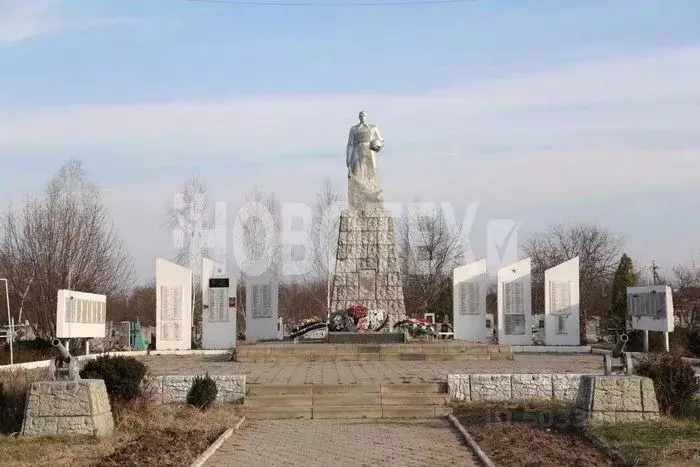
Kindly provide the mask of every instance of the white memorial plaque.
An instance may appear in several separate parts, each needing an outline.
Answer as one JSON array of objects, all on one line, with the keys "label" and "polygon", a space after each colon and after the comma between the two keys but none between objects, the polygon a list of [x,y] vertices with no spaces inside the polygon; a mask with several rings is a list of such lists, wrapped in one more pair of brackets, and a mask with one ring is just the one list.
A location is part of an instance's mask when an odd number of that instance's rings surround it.
[{"label": "white memorial plaque", "polygon": [[672,294],[671,287],[664,285],[654,285],[656,286],[627,287],[627,314],[631,329],[664,332],[672,332],[674,328],[674,320]]},{"label": "white memorial plaque", "polygon": [[202,258],[202,275],[201,279],[202,295],[202,349],[234,349],[236,345],[237,334],[236,321],[236,294],[237,290],[235,277],[228,277],[224,275],[226,271],[225,265],[208,258]]},{"label": "white memorial plaque", "polygon": [[531,292],[531,262],[529,258],[499,270],[497,275],[498,281],[498,296],[497,300],[498,316],[497,324],[498,330],[498,344],[515,345],[532,345],[532,315]]},{"label": "white memorial plaque", "polygon": [[505,315],[524,315],[523,287],[523,283],[520,281],[513,281],[504,284],[505,310]]},{"label": "white memorial plaque", "polygon": [[209,322],[229,322],[229,278],[213,278],[209,280],[209,293],[208,318]]},{"label": "white memorial plaque", "polygon": [[57,301],[56,328],[56,336],[60,338],[84,338],[105,337],[106,331],[106,296],[104,295],[72,291],[63,289],[58,291]]},{"label": "white memorial plaque", "polygon": [[253,318],[258,319],[263,318],[263,319],[272,317],[271,296],[271,286],[268,284],[258,284],[253,286]]},{"label": "white memorial plaque", "polygon": [[185,350],[191,348],[192,318],[192,271],[176,264],[157,258],[156,264],[156,350]]},{"label": "white memorial plaque", "polygon": [[271,273],[266,273],[262,275],[247,277],[246,282],[247,291],[246,302],[246,341],[255,342],[261,340],[278,339],[278,296],[279,284],[276,276]]},{"label": "white memorial plaque", "polygon": [[466,340],[476,342],[489,342],[486,326],[486,292],[488,276],[486,260],[481,260],[453,269],[453,308],[454,338],[458,340]]},{"label": "white memorial plaque", "polygon": [[569,310],[571,303],[571,285],[570,281],[550,281],[550,314],[569,314],[570,310]]},{"label": "white memorial plaque", "polygon": [[545,271],[544,295],[545,303],[544,326],[544,344],[554,346],[558,345],[575,346],[580,345],[579,282],[579,258],[575,257]]},{"label": "white memorial plaque", "polygon": [[162,286],[160,288],[161,319],[164,321],[182,321],[182,311],[183,287],[179,286],[172,287]]},{"label": "white memorial plaque", "polygon": [[480,314],[479,309],[479,299],[480,287],[478,282],[471,281],[466,281],[461,283],[460,284],[460,313],[466,315],[475,315]]}]

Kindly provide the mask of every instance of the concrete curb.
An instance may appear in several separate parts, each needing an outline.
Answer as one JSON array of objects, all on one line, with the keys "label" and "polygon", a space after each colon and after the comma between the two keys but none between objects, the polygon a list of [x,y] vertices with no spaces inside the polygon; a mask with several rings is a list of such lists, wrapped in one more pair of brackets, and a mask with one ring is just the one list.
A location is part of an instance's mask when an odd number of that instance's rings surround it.
[{"label": "concrete curb", "polygon": [[229,428],[212,443],[189,467],[202,467],[206,462],[223,444],[226,441],[238,430],[245,420],[243,415],[233,428]]},{"label": "concrete curb", "polygon": [[448,415],[448,419],[452,424],[461,434],[465,441],[477,456],[483,465],[487,467],[496,467],[493,462],[479,446],[476,442],[462,425],[453,414]]},{"label": "concrete curb", "polygon": [[631,463],[606,441],[596,435],[587,431],[588,430],[583,430],[582,434],[585,439],[600,451],[601,451],[609,457],[616,462],[616,465],[632,465]]}]

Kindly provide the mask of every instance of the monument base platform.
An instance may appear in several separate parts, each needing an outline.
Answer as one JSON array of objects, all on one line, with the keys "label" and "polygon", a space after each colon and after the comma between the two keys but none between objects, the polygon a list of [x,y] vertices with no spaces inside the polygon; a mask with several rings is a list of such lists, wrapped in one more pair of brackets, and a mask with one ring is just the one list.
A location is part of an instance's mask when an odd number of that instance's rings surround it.
[{"label": "monument base platform", "polygon": [[114,424],[105,384],[102,379],[87,379],[72,381],[43,381],[33,383],[29,392],[22,432],[22,436],[89,436],[104,437],[113,434]]}]

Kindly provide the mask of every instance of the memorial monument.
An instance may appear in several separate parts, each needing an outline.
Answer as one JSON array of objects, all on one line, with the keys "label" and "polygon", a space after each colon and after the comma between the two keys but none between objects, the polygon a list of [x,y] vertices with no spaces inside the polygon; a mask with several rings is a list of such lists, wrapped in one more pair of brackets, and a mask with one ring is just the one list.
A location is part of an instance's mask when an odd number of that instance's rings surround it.
[{"label": "memorial monument", "polygon": [[341,213],[338,244],[331,302],[331,312],[345,311],[354,306],[366,307],[369,315],[386,315],[386,325],[380,327],[382,331],[390,332],[394,324],[405,319],[405,309],[396,244],[394,216],[383,207],[383,198],[377,175],[377,155],[384,146],[384,140],[376,126],[369,123],[365,111],[359,113],[359,123],[350,128],[346,152],[346,163],[348,174],[348,208]]}]

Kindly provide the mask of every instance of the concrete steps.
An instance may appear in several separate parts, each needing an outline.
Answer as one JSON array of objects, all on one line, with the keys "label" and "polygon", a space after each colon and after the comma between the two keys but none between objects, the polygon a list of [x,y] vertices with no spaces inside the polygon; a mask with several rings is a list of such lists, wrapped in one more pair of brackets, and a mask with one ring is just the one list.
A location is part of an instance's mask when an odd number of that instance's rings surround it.
[{"label": "concrete steps", "polygon": [[400,344],[300,344],[245,344],[237,347],[236,360],[240,362],[269,363],[333,362],[342,361],[420,361],[481,360],[513,360],[512,346],[449,341],[445,342],[432,342]]},{"label": "concrete steps", "polygon": [[249,385],[243,406],[246,417],[253,419],[323,418],[328,419],[391,418],[429,418],[443,416],[452,412],[447,392],[446,383],[416,383],[410,384],[342,385]]}]

